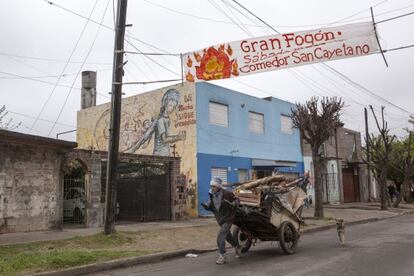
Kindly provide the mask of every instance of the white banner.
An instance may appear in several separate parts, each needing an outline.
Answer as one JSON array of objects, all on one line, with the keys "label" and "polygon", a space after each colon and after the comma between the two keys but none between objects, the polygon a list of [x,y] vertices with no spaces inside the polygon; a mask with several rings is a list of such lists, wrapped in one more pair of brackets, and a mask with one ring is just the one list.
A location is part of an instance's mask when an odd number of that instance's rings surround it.
[{"label": "white banner", "polygon": [[186,81],[194,82],[228,78],[309,64],[353,57],[368,55],[378,51],[378,47],[372,22],[366,22],[328,28],[260,37],[213,46],[183,55],[183,68]]}]

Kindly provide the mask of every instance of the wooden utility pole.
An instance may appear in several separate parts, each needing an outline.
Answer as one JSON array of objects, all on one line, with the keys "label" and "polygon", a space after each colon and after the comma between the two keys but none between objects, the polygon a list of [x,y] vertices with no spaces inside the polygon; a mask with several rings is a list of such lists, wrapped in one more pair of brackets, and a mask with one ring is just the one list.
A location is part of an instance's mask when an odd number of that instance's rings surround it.
[{"label": "wooden utility pole", "polygon": [[368,175],[367,173],[368,189],[368,202],[371,202],[371,182],[370,163],[370,157],[369,138],[368,121],[368,117],[367,108],[364,108],[365,121],[366,147],[366,153],[367,167]]},{"label": "wooden utility pole", "polygon": [[124,45],[125,26],[127,6],[127,0],[118,0],[117,10],[114,49],[112,84],[111,102],[110,133],[108,148],[107,181],[106,179],[106,197],[105,220],[104,230],[106,235],[114,233],[114,228],[116,205],[116,195],[117,173],[119,149],[120,123],[122,88],[123,67]]}]

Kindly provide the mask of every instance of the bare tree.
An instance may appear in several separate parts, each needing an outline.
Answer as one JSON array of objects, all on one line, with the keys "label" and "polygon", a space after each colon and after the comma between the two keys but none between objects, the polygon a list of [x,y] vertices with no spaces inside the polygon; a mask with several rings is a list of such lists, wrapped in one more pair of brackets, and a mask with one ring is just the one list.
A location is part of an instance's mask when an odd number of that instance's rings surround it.
[{"label": "bare tree", "polygon": [[5,105],[3,105],[0,109],[0,129],[10,130],[14,130],[21,126],[21,122],[17,123],[14,123],[12,118],[7,119],[6,116],[7,116],[9,112],[6,109]]},{"label": "bare tree", "polygon": [[324,142],[328,140],[330,136],[334,135],[336,128],[344,126],[340,119],[340,112],[344,105],[344,104],[340,98],[332,97],[323,97],[319,103],[319,97],[313,97],[304,104],[297,103],[295,108],[292,111],[292,121],[294,126],[300,130],[301,136],[311,148],[314,167],[315,181],[315,210],[314,217],[324,217],[323,206],[323,197],[322,176],[322,172],[325,161],[324,157],[320,153],[320,149]]},{"label": "bare tree", "polygon": [[379,132],[378,137],[373,134],[368,136],[368,142],[370,146],[369,152],[371,160],[370,161],[370,167],[374,175],[377,180],[380,187],[381,210],[387,210],[387,173],[390,160],[390,156],[393,142],[396,137],[389,134],[390,130],[388,129],[388,125],[384,118],[384,105],[381,109],[381,114],[382,124],[380,125],[374,110],[372,106],[370,106],[372,112]]}]

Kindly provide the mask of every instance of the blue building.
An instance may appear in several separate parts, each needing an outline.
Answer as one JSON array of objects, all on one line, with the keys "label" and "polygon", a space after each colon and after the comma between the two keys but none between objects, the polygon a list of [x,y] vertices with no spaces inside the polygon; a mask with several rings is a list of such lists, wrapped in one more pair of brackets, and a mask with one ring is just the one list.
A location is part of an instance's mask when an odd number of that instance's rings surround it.
[{"label": "blue building", "polygon": [[196,126],[198,195],[198,215],[204,215],[208,214],[199,204],[208,200],[209,183],[212,177],[218,176],[225,182],[231,183],[248,180],[255,176],[259,178],[270,175],[273,169],[277,168],[281,173],[293,175],[303,174],[304,166],[299,131],[293,128],[289,115],[294,104],[273,97],[263,98],[258,98],[205,82],[196,83],[196,112],[197,122]]}]

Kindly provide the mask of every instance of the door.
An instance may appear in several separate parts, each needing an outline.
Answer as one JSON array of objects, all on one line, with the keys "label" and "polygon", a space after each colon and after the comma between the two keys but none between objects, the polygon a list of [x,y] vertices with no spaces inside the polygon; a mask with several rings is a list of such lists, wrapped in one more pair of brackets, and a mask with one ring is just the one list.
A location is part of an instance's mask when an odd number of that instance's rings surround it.
[{"label": "door", "polygon": [[344,200],[345,203],[350,202],[356,202],[360,200],[359,193],[359,177],[358,173],[354,173],[354,168],[343,168],[342,171],[343,186]]}]

